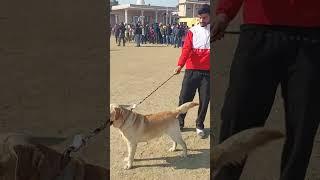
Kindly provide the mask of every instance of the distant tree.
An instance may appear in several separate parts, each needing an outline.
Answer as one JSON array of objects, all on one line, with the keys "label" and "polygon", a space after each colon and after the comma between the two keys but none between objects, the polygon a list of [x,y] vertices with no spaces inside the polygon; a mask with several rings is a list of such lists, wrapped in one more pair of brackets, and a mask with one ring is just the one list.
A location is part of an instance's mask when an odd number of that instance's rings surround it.
[{"label": "distant tree", "polygon": [[116,0],[110,0],[110,7],[114,6],[119,4],[120,3]]}]

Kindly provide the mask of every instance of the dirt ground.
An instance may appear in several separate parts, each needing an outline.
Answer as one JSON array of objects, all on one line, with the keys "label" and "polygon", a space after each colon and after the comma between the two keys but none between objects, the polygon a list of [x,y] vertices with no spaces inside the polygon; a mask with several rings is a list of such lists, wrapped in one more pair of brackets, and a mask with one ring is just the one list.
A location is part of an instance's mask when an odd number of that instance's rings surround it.
[{"label": "dirt ground", "polygon": [[[209,179],[209,172],[210,168],[209,155],[210,138],[201,139],[196,136],[195,129],[195,121],[197,108],[192,108],[187,115],[185,126],[188,131],[181,133],[188,147],[189,156],[185,158],[180,157],[182,147],[178,146],[179,151],[173,152],[167,152],[171,145],[171,140],[166,136],[161,137],[138,145],[132,170],[123,170],[125,164],[123,160],[127,155],[127,147],[118,130],[112,127],[110,130],[111,138],[110,136],[111,180],[133,179],[137,180],[144,179],[152,180],[163,179],[200,179]],[[179,57],[181,49],[172,48],[159,45],[143,45],[139,48],[133,46],[135,44],[127,43],[126,47],[117,47],[113,37],[110,42],[110,54],[111,58],[110,67],[111,72],[110,79],[110,102],[115,103],[124,104],[137,103],[145,97],[159,85],[170,77]],[[179,75],[174,77],[158,90],[139,106],[134,110],[143,114],[169,110],[177,106],[183,73]],[[209,133],[210,124],[209,119],[209,113],[207,113],[205,124],[206,132]],[[198,102],[198,94],[194,100]]]}]

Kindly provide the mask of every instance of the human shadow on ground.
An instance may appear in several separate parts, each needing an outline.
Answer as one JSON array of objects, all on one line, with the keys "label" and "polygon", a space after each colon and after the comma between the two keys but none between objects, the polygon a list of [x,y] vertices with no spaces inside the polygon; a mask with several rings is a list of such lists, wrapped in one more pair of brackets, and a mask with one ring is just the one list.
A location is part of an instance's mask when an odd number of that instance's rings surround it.
[{"label": "human shadow on ground", "polygon": [[[133,170],[134,168],[147,167],[172,167],[175,169],[197,169],[204,168],[209,169],[210,167],[210,149],[188,149],[189,155],[188,153],[188,157],[181,157],[179,153],[183,150],[178,150],[176,151],[181,151],[176,155],[178,156],[170,157],[163,157],[151,158],[135,159],[134,161],[138,162],[143,161],[166,160],[167,164],[162,164],[142,165],[133,165]],[[196,151],[200,153],[194,154],[190,154],[190,152],[193,152]]]}]

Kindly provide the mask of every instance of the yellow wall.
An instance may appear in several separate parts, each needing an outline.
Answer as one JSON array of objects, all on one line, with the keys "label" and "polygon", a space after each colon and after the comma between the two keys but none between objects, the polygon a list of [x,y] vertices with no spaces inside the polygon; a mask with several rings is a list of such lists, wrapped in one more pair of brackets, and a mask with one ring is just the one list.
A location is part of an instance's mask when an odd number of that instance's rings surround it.
[{"label": "yellow wall", "polygon": [[197,25],[198,23],[198,18],[181,18],[179,19],[179,23],[182,22],[186,22],[188,27],[192,27],[192,24]]}]

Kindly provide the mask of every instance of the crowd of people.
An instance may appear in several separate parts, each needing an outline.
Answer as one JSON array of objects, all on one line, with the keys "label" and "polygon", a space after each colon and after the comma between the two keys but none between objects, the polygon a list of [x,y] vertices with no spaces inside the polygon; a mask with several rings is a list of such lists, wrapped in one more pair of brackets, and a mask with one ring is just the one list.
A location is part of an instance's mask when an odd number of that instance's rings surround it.
[{"label": "crowd of people", "polygon": [[142,43],[143,44],[160,44],[168,46],[172,46],[175,48],[179,48],[183,46],[184,40],[187,33],[189,27],[183,24],[172,24],[155,23],[150,25],[148,24],[143,24],[139,22],[135,24],[126,24],[122,22],[118,24],[115,24],[112,28],[112,35],[116,38],[116,43],[120,46],[122,41],[122,45],[125,46],[126,42],[132,42],[136,44],[136,47],[140,47]]}]

